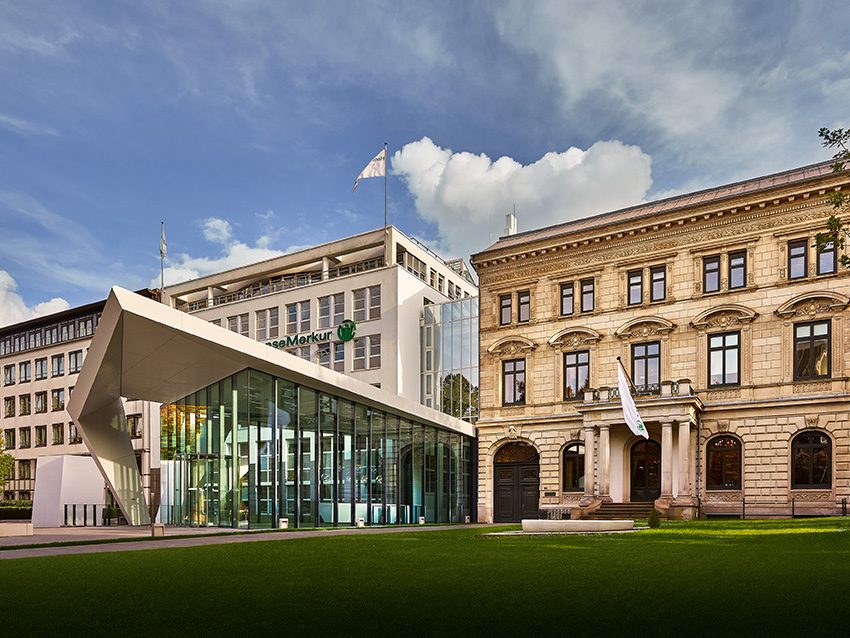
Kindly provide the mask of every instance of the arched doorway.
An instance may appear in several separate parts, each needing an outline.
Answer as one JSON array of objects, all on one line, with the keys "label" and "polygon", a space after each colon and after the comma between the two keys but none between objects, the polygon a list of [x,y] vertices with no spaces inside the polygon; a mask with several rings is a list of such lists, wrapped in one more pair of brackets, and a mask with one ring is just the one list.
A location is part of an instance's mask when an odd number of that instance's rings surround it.
[{"label": "arched doorway", "polygon": [[645,440],[634,444],[631,449],[631,502],[650,502],[656,500],[661,494],[661,446],[654,440]]},{"label": "arched doorway", "polygon": [[536,450],[529,444],[517,442],[507,444],[497,451],[494,461],[494,523],[515,522],[525,519],[538,517],[539,493],[539,456]]}]

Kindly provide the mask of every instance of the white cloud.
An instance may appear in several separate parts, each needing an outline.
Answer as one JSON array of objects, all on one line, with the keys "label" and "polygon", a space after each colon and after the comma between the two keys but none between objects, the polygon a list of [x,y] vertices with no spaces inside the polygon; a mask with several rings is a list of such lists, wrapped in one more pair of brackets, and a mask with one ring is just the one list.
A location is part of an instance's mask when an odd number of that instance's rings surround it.
[{"label": "white cloud", "polygon": [[30,307],[26,304],[21,295],[16,292],[17,284],[13,277],[5,270],[0,270],[0,326],[10,325],[36,317],[54,313],[67,309],[71,306],[66,300],[57,297]]},{"label": "white cloud", "polygon": [[[278,256],[284,252],[270,248],[270,238],[266,235],[260,236],[252,246],[234,238],[232,225],[225,219],[211,217],[203,220],[202,225],[203,236],[209,242],[220,246],[219,254],[211,257],[197,257],[184,253],[167,258],[168,265],[164,271],[165,285],[171,285]],[[160,285],[160,274],[150,280],[150,287],[157,289]]]},{"label": "white cloud", "polygon": [[560,153],[550,152],[532,164],[524,165],[507,156],[493,161],[487,156],[441,148],[425,137],[405,146],[392,157],[392,171],[404,179],[421,217],[437,225],[442,251],[448,256],[466,256],[484,248],[502,234],[506,213],[516,206],[520,231],[556,224],[591,214],[633,205],[642,201],[651,185],[651,158],[639,148],[614,141],[597,142],[585,151],[574,147]]},{"label": "white cloud", "polygon": [[1,113],[0,114],[0,126],[18,134],[26,135],[47,136],[57,136],[58,134],[55,130],[49,127],[19,118]]}]

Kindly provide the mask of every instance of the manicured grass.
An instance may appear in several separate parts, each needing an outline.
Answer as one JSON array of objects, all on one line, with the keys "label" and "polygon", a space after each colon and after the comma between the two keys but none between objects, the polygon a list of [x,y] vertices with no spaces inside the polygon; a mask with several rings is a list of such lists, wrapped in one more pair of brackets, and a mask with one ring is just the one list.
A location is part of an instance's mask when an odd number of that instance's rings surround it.
[{"label": "manicured grass", "polygon": [[850,519],[815,519],[788,521],[719,521],[666,524],[660,529],[627,534],[591,536],[483,536],[500,528],[459,529],[431,532],[276,540],[219,546],[0,561],[0,619],[3,635],[232,635],[504,635],[762,635],[847,636],[850,601]]}]

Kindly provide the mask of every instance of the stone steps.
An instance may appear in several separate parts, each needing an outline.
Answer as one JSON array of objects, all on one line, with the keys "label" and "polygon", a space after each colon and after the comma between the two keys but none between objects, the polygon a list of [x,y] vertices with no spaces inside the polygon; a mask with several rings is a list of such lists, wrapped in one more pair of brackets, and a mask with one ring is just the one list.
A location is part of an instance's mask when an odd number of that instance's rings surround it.
[{"label": "stone steps", "polygon": [[585,518],[592,520],[641,519],[647,518],[654,507],[652,502],[642,503],[603,503],[599,509],[587,515]]}]

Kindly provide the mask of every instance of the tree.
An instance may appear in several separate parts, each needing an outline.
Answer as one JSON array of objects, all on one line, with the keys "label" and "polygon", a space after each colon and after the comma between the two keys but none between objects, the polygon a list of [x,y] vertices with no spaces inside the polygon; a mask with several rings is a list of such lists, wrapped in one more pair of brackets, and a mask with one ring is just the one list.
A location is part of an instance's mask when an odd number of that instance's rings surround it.
[{"label": "tree", "polygon": [[[839,261],[843,267],[850,267],[850,256],[843,253],[846,238],[850,237],[850,231],[842,221],[841,216],[850,212],[850,203],[844,191],[834,191],[829,194],[828,199],[834,210],[827,222],[827,232],[817,234],[816,241],[816,246],[820,251],[832,243],[839,255]],[[820,129],[818,134],[824,147],[838,150],[833,156],[834,162],[832,168],[835,173],[844,171],[848,162],[850,162],[850,129],[837,128],[833,130],[824,127]]]},{"label": "tree", "polygon": [[0,490],[5,486],[7,479],[11,474],[14,467],[14,458],[5,452],[5,443],[0,440]]},{"label": "tree", "polygon": [[461,373],[452,373],[445,376],[441,382],[441,411],[461,419],[468,418],[478,412],[479,389],[474,385]]}]

